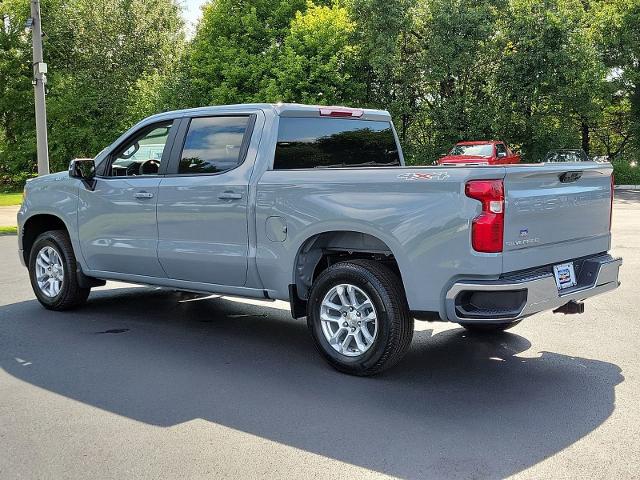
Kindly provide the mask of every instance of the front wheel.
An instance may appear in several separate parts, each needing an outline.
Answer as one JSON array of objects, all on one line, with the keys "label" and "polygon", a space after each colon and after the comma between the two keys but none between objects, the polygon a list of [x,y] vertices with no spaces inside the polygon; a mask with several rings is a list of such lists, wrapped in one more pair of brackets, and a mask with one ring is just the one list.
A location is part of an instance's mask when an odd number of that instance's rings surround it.
[{"label": "front wheel", "polygon": [[333,367],[342,372],[362,376],[374,375],[394,365],[403,357],[410,345],[413,333],[413,320],[410,316],[403,288],[397,275],[383,264],[369,260],[354,260],[335,264],[320,274],[314,283],[310,293],[307,310],[307,321],[318,351]]},{"label": "front wheel", "polygon": [[77,265],[71,242],[66,232],[62,230],[44,232],[35,241],[30,252],[29,265],[29,274],[32,287],[37,298],[44,307],[51,310],[66,310],[77,306],[85,302],[90,292],[90,288],[81,288],[78,284],[76,273]]},{"label": "front wheel", "polygon": [[508,330],[514,327],[522,321],[520,320],[507,323],[459,323],[462,327],[473,333],[481,333],[485,334],[498,333]]}]

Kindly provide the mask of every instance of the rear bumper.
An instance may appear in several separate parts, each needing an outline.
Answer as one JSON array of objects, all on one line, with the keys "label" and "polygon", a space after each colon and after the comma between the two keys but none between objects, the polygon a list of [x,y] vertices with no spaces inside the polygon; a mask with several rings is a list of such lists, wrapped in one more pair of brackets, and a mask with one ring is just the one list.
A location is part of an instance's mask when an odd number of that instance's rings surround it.
[{"label": "rear bumper", "polygon": [[477,323],[489,322],[494,323],[509,322],[541,312],[558,308],[572,301],[580,301],[613,290],[619,286],[618,275],[622,260],[605,254],[575,260],[577,285],[566,290],[558,291],[551,266],[529,271],[506,275],[497,280],[487,281],[461,281],[454,284],[447,292],[445,302],[447,320],[454,322]]}]

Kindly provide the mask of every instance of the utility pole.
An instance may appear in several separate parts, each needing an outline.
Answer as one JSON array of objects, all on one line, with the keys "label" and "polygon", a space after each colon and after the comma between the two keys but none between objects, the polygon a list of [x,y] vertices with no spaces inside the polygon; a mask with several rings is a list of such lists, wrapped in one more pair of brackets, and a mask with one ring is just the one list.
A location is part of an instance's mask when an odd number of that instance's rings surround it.
[{"label": "utility pole", "polygon": [[49,166],[47,128],[46,111],[45,90],[47,66],[43,61],[42,34],[40,8],[40,0],[31,0],[31,11],[33,55],[33,81],[35,97],[35,108],[37,149],[38,176],[49,174]]}]

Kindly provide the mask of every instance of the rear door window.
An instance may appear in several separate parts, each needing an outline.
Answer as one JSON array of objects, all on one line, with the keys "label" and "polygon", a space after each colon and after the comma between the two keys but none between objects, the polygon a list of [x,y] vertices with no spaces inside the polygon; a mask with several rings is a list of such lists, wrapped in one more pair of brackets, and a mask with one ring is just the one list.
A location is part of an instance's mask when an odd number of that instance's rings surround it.
[{"label": "rear door window", "polygon": [[279,132],[273,169],[339,168],[344,167],[367,167],[400,166],[400,158],[398,147],[390,122],[329,118],[305,118],[281,117],[279,121]]},{"label": "rear door window", "polygon": [[218,116],[193,118],[190,122],[179,164],[178,174],[211,174],[222,173],[238,166],[243,160],[245,139],[251,116]]}]

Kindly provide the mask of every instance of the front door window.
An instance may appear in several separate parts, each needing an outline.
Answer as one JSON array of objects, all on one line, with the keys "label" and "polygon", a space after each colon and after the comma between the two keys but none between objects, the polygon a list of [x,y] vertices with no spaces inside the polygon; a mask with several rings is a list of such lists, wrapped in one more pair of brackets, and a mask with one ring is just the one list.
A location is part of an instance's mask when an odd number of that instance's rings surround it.
[{"label": "front door window", "polygon": [[171,128],[172,122],[164,122],[166,123],[156,124],[143,131],[142,133],[119,149],[115,155],[108,172],[108,176],[124,176],[157,175],[159,171],[162,158]]}]

